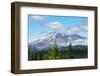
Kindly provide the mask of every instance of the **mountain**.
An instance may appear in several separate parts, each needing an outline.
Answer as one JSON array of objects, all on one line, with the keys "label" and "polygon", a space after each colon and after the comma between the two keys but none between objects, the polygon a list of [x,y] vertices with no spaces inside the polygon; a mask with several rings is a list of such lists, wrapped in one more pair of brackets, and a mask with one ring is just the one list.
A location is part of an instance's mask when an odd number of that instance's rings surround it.
[{"label": "mountain", "polygon": [[71,41],[72,45],[72,46],[81,45],[85,45],[86,47],[87,43],[87,38],[85,37],[83,37],[79,35],[73,34],[75,35],[68,35],[60,33],[55,32],[51,32],[51,33],[46,34],[38,37],[33,40],[33,41],[29,43],[29,48],[34,49],[42,50],[50,48],[56,41],[57,46],[60,48],[60,47],[64,47],[68,46],[70,41]]}]

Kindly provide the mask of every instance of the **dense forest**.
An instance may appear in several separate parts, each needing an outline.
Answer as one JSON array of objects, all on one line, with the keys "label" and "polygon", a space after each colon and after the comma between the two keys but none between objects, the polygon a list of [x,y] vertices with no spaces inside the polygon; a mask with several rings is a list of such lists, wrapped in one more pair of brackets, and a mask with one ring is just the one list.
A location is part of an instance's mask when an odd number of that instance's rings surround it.
[{"label": "dense forest", "polygon": [[52,45],[52,47],[47,50],[43,50],[39,51],[35,48],[34,50],[29,48],[28,49],[28,59],[29,61],[34,60],[48,60],[61,59],[70,59],[83,58],[87,58],[87,54],[88,56],[87,51],[87,47],[86,46],[84,47],[80,45],[81,46],[77,46],[73,47],[70,41],[69,46],[63,47],[63,48],[59,50],[58,45],[57,47],[56,41],[54,45]]}]

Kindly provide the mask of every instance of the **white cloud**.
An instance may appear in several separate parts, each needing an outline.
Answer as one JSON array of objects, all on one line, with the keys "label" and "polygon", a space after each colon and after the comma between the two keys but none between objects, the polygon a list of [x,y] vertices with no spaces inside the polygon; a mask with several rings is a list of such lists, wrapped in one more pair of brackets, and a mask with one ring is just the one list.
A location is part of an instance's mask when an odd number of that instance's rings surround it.
[{"label": "white cloud", "polygon": [[64,27],[60,22],[56,21],[49,23],[48,27],[51,29],[53,29],[60,32],[64,33],[65,32],[65,28]]},{"label": "white cloud", "polygon": [[80,28],[84,30],[88,30],[88,26],[86,25],[81,25]]},{"label": "white cloud", "polygon": [[74,41],[71,43],[74,45],[89,45],[87,43],[88,39],[78,39]]},{"label": "white cloud", "polygon": [[44,19],[45,16],[40,16],[36,15],[38,16],[32,16],[33,19],[39,21],[45,21],[45,17]]},{"label": "white cloud", "polygon": [[81,30],[77,27],[69,27],[71,28],[66,28],[66,32],[65,30],[66,34],[71,35],[71,34],[75,34]]},{"label": "white cloud", "polygon": [[83,30],[87,31],[88,29],[87,25],[77,25],[79,26],[70,27],[66,29],[66,33],[69,34],[74,34],[78,33],[82,30]]},{"label": "white cloud", "polygon": [[53,21],[55,22],[51,22],[48,26],[49,28],[59,30],[63,28],[63,25],[57,21]]},{"label": "white cloud", "polygon": [[67,28],[63,27],[65,26],[63,25],[59,22],[58,21],[54,21],[54,22],[49,23],[48,27],[51,29],[57,30],[57,31],[68,34],[69,35],[76,34],[80,32],[82,30],[83,30],[87,31],[88,27],[87,29],[87,25],[80,25],[72,27]]}]

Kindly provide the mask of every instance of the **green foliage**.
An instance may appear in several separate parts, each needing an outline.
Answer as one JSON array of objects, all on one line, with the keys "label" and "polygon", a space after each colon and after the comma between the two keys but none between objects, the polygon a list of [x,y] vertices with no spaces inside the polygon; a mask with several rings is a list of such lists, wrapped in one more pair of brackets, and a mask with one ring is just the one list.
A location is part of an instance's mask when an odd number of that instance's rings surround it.
[{"label": "green foliage", "polygon": [[87,52],[88,54],[87,49],[88,48],[81,48],[79,47],[78,49],[72,48],[72,45],[70,41],[69,46],[63,47],[62,49],[58,49],[58,47],[56,43],[56,41],[53,46],[47,50],[42,50],[40,51],[35,48],[34,49],[34,50],[29,48],[28,51],[28,60],[31,60],[29,61],[34,60],[49,60],[62,59],[67,59],[80,58],[87,58],[87,54],[88,56]]},{"label": "green foliage", "polygon": [[71,59],[74,58],[73,55],[72,46],[70,41],[68,48],[68,50],[66,50],[66,57],[67,59]]},{"label": "green foliage", "polygon": [[33,51],[30,51],[30,48],[28,54],[29,55],[28,58],[28,60],[33,60]]},{"label": "green foliage", "polygon": [[49,59],[57,59],[59,56],[58,48],[56,44],[56,43],[52,46],[53,47],[49,49],[48,58]]}]

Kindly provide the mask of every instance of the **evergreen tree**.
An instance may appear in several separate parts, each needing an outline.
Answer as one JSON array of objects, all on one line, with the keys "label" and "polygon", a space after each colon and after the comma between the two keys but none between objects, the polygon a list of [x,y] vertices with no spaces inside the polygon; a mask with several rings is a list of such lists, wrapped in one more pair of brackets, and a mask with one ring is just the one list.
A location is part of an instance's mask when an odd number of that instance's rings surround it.
[{"label": "evergreen tree", "polygon": [[72,46],[70,41],[68,48],[68,50],[66,50],[66,57],[67,59],[71,59],[74,58],[73,55]]},{"label": "evergreen tree", "polygon": [[28,60],[32,60],[32,57],[30,49],[28,51]]},{"label": "evergreen tree", "polygon": [[34,46],[33,55],[33,60],[37,60],[37,50]]},{"label": "evergreen tree", "polygon": [[33,52],[29,47],[28,50],[28,60],[33,60]]},{"label": "evergreen tree", "polygon": [[58,48],[55,40],[55,44],[51,47],[53,48],[49,48],[48,59],[58,59],[59,55]]}]

